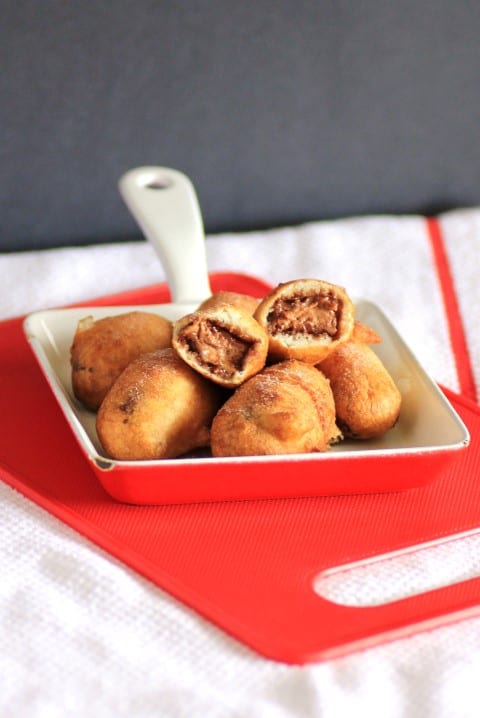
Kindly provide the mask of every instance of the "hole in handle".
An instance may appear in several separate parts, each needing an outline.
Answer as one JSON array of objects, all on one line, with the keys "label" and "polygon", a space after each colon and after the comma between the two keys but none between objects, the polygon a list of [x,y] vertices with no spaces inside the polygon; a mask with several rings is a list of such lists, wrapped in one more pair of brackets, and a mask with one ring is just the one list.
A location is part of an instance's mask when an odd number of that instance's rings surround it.
[{"label": "hole in handle", "polygon": [[164,190],[170,188],[172,185],[172,181],[166,178],[162,178],[158,177],[160,178],[155,178],[151,180],[144,185],[145,188],[155,190]]},{"label": "hole in handle", "polygon": [[332,602],[342,605],[356,607],[378,606],[414,596],[480,576],[480,532],[475,530],[413,547],[389,554],[385,554],[323,571],[315,577],[313,587],[315,593]]}]

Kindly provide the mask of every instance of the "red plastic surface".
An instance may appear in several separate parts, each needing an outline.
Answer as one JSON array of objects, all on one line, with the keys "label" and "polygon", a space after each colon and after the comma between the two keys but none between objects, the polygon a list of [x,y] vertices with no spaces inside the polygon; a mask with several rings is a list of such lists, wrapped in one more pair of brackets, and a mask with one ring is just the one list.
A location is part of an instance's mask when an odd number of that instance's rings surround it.
[{"label": "red plastic surface", "polygon": [[[341,606],[319,597],[313,590],[314,577],[325,569],[480,527],[480,410],[471,402],[448,394],[471,432],[471,446],[432,484],[400,493],[192,504],[148,507],[130,506],[113,501],[100,485],[75,441],[22,333],[21,319],[0,324],[0,475],[3,480],[146,577],[261,654],[288,663],[304,663],[325,658],[480,611],[480,579],[472,579],[406,599],[379,606],[364,608]],[[262,281],[231,274],[212,276],[212,287],[260,294],[266,288]],[[127,304],[169,301],[165,288],[154,287],[116,297],[114,302]],[[111,296],[95,303],[112,304]]]}]

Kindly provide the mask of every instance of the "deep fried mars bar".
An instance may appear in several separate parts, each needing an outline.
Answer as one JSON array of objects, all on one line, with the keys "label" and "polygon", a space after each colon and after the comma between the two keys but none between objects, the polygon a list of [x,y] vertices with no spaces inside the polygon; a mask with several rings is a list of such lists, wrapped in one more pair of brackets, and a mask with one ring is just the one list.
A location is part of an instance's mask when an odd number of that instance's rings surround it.
[{"label": "deep fried mars bar", "polygon": [[343,288],[321,280],[313,279],[301,279],[280,284],[261,301],[254,315],[257,320],[265,329],[269,337],[269,360],[275,361],[290,358],[316,364],[342,343],[348,340],[354,328],[354,308],[351,300]]},{"label": "deep fried mars bar", "polygon": [[337,422],[345,436],[358,439],[368,439],[380,436],[390,429],[397,421],[401,406],[401,394],[383,363],[370,347],[364,342],[353,340],[342,345],[318,365],[321,371],[329,378],[335,401]]},{"label": "deep fried mars bar", "polygon": [[95,321],[92,316],[87,316],[78,323],[71,348],[71,375],[73,391],[77,399],[93,411],[97,410],[110,387],[126,366],[135,358],[144,353],[169,346],[171,342],[172,330],[171,321],[149,312],[133,311],[115,316],[108,317]]},{"label": "deep fried mars bar", "polygon": [[213,421],[211,432],[211,450],[215,457],[284,454],[325,451],[330,444],[342,438],[335,422],[335,406],[329,382],[321,372],[313,366],[294,360],[287,360],[264,369],[239,387],[220,409]]},{"label": "deep fried mars bar", "polygon": [[111,457],[122,460],[138,460],[174,458],[192,450],[209,444],[211,422],[221,402],[220,389],[185,364],[170,347],[143,355],[129,364],[116,381],[102,403],[97,415],[96,428],[102,446]]},{"label": "deep fried mars bar", "polygon": [[265,331],[249,313],[242,309],[229,305],[214,306],[185,316],[174,323],[172,345],[175,350],[184,361],[201,374],[217,384],[231,388],[237,386],[262,369],[265,364],[268,348],[268,338]]}]

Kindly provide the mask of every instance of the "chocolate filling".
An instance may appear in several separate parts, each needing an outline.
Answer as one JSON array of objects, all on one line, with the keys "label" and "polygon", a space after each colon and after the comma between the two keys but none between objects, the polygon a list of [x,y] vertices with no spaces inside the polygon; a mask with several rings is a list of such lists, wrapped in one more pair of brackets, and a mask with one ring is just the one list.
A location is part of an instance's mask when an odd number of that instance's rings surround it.
[{"label": "chocolate filling", "polygon": [[296,295],[289,297],[279,297],[274,303],[272,308],[267,317],[271,335],[281,334],[294,335],[308,335],[316,337],[323,337],[327,336],[334,340],[337,336],[339,329],[339,319],[342,306],[341,300],[329,292],[328,294]]},{"label": "chocolate filling", "polygon": [[181,333],[181,341],[187,345],[189,351],[195,354],[199,365],[206,366],[214,374],[225,377],[230,377],[243,369],[246,357],[252,345],[251,341],[234,334],[227,329],[210,320],[203,321],[191,324],[184,328]]}]

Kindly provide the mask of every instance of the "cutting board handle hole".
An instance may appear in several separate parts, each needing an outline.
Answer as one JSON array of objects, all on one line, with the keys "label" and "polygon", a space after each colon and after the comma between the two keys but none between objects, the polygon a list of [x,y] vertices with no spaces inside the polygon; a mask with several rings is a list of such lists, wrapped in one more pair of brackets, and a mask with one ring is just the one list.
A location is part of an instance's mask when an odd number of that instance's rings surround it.
[{"label": "cutting board handle hole", "polygon": [[352,563],[334,567],[324,570],[315,576],[313,587],[316,594],[334,603],[347,606],[360,607],[377,606],[412,597],[480,576],[480,531],[475,530],[407,548],[391,553],[379,555]]}]

